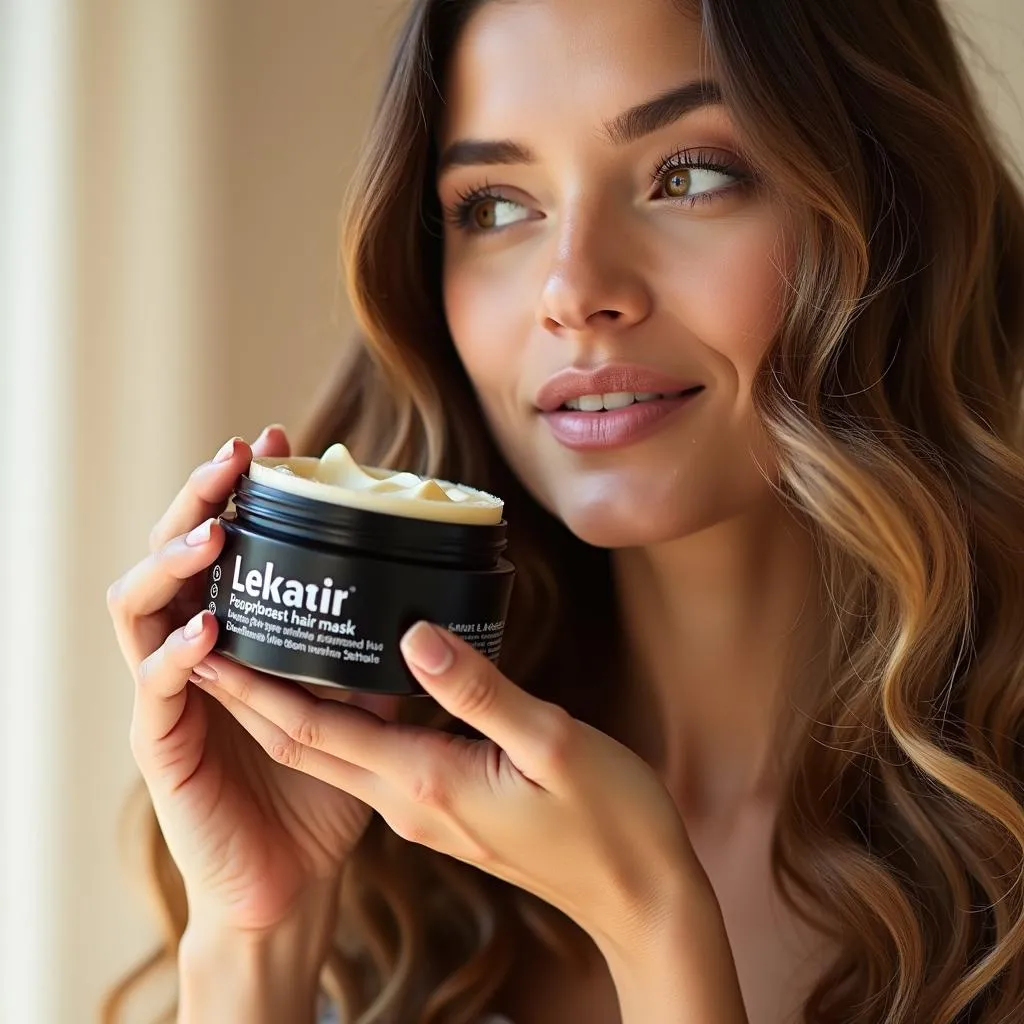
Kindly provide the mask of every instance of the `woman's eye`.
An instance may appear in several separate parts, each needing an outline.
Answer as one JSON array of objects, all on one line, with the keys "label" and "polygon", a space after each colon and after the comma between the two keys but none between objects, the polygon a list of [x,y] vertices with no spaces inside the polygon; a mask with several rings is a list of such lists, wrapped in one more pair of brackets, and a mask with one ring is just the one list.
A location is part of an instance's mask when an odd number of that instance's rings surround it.
[{"label": "woman's eye", "polygon": [[500,197],[489,197],[480,199],[472,203],[468,213],[469,226],[476,231],[490,231],[516,223],[527,218],[530,212],[520,204]]},{"label": "woman's eye", "polygon": [[736,180],[735,176],[726,172],[707,168],[699,168],[673,167],[663,172],[660,177],[661,190],[667,198],[678,199],[688,199],[729,188]]},{"label": "woman's eye", "polygon": [[[708,202],[752,180],[746,171],[730,163],[724,163],[712,153],[681,151],[663,161],[652,177],[661,197],[693,206],[700,202]],[[476,234],[494,233],[518,223],[535,218],[535,211],[523,204],[496,193],[490,184],[459,195],[457,203],[445,210],[446,219],[458,228]]]}]

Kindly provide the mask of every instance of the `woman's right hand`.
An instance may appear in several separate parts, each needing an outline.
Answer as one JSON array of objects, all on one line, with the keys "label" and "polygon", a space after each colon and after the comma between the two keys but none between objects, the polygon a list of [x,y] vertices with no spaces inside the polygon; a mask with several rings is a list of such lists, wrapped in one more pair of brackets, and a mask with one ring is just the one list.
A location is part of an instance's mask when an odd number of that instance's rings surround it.
[{"label": "woman's right hand", "polygon": [[[373,814],[368,806],[332,786],[273,760],[214,698],[188,681],[193,669],[212,650],[218,630],[216,618],[205,607],[205,572],[223,548],[224,532],[217,518],[253,455],[287,456],[290,445],[281,427],[269,427],[251,447],[237,437],[195,470],[150,534],[150,553],[109,588],[108,605],[120,647],[136,683],[130,742],[170,852],[184,879],[191,927],[196,920],[218,933],[267,933],[335,890],[343,865]],[[396,699],[346,693],[344,698],[386,718],[395,716]],[[234,708],[270,740],[279,730],[243,706]]]}]

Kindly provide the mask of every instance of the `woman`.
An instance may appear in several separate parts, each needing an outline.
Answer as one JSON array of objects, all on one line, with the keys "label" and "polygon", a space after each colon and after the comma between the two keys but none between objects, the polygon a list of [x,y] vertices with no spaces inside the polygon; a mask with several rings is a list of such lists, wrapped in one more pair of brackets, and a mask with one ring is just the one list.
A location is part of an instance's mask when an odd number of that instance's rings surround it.
[{"label": "woman", "polygon": [[456,639],[417,625],[401,647],[432,701],[331,701],[211,655],[217,624],[197,609],[196,582],[224,541],[215,517],[253,454],[286,454],[289,441],[277,426],[198,468],[153,532],[151,554],[110,589],[110,609],[137,687],[131,741],[150,797],[148,858],[167,941],[108,1001],[108,1016],[137,980],[162,962],[177,965],[181,1021],[311,1021],[321,983],[347,1022],[547,1022],[959,1024],[1014,1020],[1024,1000],[1024,386],[1024,208],[935,0],[707,0],[691,8],[676,0],[417,0],[404,27],[349,208],[345,265],[365,338],[340,370],[336,391],[297,447],[312,454],[343,439],[360,460],[462,480],[503,496],[518,573],[500,672]]}]

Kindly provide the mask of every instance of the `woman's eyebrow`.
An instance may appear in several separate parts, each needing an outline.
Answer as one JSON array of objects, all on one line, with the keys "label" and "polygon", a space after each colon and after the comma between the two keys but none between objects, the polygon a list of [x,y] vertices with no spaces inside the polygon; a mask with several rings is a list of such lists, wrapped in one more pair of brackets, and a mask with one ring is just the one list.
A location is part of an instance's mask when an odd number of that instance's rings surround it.
[{"label": "woman's eyebrow", "polygon": [[[695,80],[661,94],[629,109],[603,125],[603,133],[614,145],[624,145],[633,142],[678,120],[698,108],[723,102],[720,87],[713,81]],[[512,140],[487,140],[463,139],[451,143],[443,152],[438,163],[438,176],[456,167],[490,165],[530,164],[536,161],[535,155],[529,148]]]}]

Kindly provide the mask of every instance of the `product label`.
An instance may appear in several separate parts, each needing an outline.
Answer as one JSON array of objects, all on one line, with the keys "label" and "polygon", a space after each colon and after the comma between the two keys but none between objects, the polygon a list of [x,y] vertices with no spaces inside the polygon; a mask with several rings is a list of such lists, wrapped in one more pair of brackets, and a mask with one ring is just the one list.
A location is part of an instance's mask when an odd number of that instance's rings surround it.
[{"label": "product label", "polygon": [[447,623],[447,629],[451,632],[456,634],[493,661],[498,660],[500,654],[505,624],[503,619],[494,622],[474,623]]},{"label": "product label", "polygon": [[[324,577],[320,583],[311,583],[277,572],[273,561],[266,560],[257,567],[247,568],[240,554],[235,554],[233,563],[225,626],[226,631],[240,634],[250,640],[296,652],[338,660],[379,665],[383,642],[361,635],[352,617],[340,618],[346,611],[346,605],[356,592],[356,586],[341,587],[330,577]],[[211,587],[211,597],[217,598],[219,588],[215,578]]]},{"label": "product label", "polygon": [[399,640],[418,618],[442,624],[492,660],[498,661],[512,581],[512,566],[491,572],[463,571],[305,548],[241,530],[230,519],[222,520],[226,533],[225,548],[207,573],[209,608],[216,615],[220,630],[215,648],[254,668],[288,677],[377,692],[404,693],[422,692],[400,653]]}]

